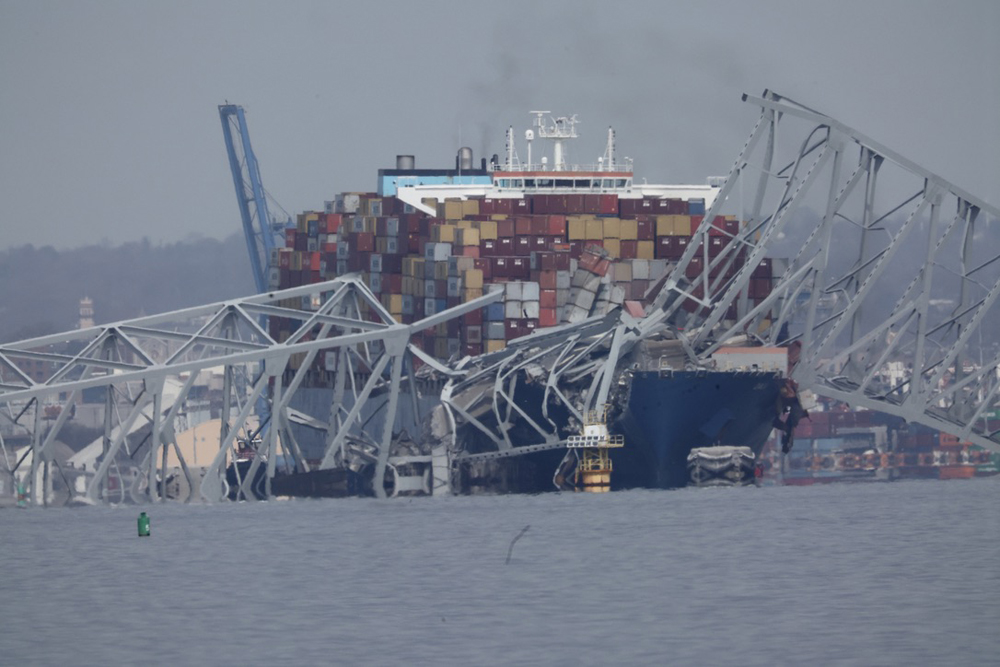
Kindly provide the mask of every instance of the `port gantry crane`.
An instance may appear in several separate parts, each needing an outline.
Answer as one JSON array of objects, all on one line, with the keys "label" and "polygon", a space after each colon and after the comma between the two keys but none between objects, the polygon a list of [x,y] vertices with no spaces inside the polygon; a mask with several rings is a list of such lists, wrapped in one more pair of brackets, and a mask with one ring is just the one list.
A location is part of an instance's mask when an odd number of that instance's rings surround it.
[{"label": "port gantry crane", "polygon": [[252,148],[243,106],[227,103],[218,107],[223,129],[226,148],[235,188],[257,293],[264,293],[268,288],[268,268],[271,251],[284,245],[283,229],[290,224],[290,219],[285,222],[278,221],[272,218],[268,208],[267,195],[262,183],[258,162]]}]

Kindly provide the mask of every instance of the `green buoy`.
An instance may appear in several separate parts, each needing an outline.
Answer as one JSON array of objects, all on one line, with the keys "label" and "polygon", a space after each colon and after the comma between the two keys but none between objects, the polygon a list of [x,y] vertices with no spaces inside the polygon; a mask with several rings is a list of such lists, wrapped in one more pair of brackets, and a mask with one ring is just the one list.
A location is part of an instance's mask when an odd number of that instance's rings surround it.
[{"label": "green buoy", "polygon": [[138,518],[138,537],[150,536],[150,522],[149,518],[145,512],[141,512]]}]

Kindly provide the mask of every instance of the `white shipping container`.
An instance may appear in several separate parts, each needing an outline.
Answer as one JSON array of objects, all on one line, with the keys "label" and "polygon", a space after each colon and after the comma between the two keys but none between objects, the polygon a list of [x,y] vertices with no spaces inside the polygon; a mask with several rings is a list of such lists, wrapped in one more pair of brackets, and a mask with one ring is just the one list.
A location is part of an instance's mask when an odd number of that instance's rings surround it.
[{"label": "white shipping container", "polygon": [[523,304],[522,311],[524,314],[523,316],[528,319],[538,319],[540,310],[539,301],[524,301]]},{"label": "white shipping container", "polygon": [[592,308],[595,300],[595,293],[581,289],[577,294],[574,304],[588,311]]},{"label": "white shipping container", "polygon": [[521,319],[523,309],[521,300],[508,300],[504,302],[504,311],[506,319]]},{"label": "white shipping container", "polygon": [[625,290],[622,286],[614,285],[611,290],[610,299],[611,303],[616,305],[620,305],[624,302],[625,298]]},{"label": "white shipping container", "polygon": [[403,314],[408,315],[412,315],[414,310],[414,301],[413,296],[405,293],[402,297],[402,310]]},{"label": "white shipping container", "polygon": [[570,323],[577,323],[587,319],[589,316],[589,309],[584,309],[577,306],[569,306],[566,320]]},{"label": "white shipping container", "polygon": [[439,295],[436,294],[436,284],[434,280],[424,280],[424,296],[428,298],[435,298]]},{"label": "white shipping container", "polygon": [[424,315],[428,316],[436,314],[436,299],[432,298],[425,298],[424,303]]},{"label": "white shipping container", "polygon": [[557,289],[564,290],[568,290],[571,286],[571,276],[570,272],[566,271],[558,271],[556,275]]},{"label": "white shipping container", "polygon": [[505,300],[514,301],[521,301],[523,297],[523,283],[518,281],[514,281],[506,284],[506,293]]},{"label": "white shipping container", "polygon": [[522,301],[538,301],[540,298],[540,292],[539,283],[535,282],[524,282],[522,289]]},{"label": "white shipping container", "polygon": [[647,260],[649,263],[649,280],[657,281],[667,273],[668,265],[668,261],[663,259],[659,259],[655,260]]},{"label": "white shipping container", "polygon": [[632,261],[632,280],[649,280],[650,266],[650,260],[636,259]]},{"label": "white shipping container", "polygon": [[447,297],[457,297],[461,296],[462,284],[461,278],[457,277],[449,277],[447,281]]}]

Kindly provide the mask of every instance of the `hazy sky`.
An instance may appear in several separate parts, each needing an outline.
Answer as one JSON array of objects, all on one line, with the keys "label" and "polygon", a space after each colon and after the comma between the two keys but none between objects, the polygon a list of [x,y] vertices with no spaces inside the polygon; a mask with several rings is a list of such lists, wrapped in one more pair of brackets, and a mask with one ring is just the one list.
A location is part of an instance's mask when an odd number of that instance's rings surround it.
[{"label": "hazy sky", "polygon": [[290,212],[319,208],[341,190],[374,190],[376,169],[393,166],[397,153],[415,154],[418,167],[450,166],[460,143],[473,147],[477,163],[484,150],[503,154],[503,130],[512,123],[522,137],[532,108],[579,116],[581,139],[571,146],[571,158],[591,162],[602,152],[606,127],[615,125],[620,155],[634,157],[636,176],[652,182],[703,182],[707,175],[726,174],[759,113],[739,99],[743,92],[758,94],[766,87],[832,115],[993,204],[1000,204],[1000,1],[702,2],[249,2],[64,2],[0,0],[0,249],[27,243],[65,248],[106,241],[114,244],[143,238],[170,243],[194,234],[222,238],[241,228],[216,105],[228,100],[245,106],[266,189]]}]

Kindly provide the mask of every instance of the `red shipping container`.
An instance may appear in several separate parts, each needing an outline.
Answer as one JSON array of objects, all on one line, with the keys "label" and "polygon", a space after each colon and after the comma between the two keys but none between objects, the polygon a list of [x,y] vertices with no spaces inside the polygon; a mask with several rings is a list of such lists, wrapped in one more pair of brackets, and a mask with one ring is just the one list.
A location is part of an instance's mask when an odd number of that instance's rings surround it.
[{"label": "red shipping container", "polygon": [[492,279],[493,275],[492,271],[493,267],[493,261],[489,258],[476,258],[474,261],[474,267],[482,271],[484,281],[488,281]]},{"label": "red shipping container", "polygon": [[329,234],[335,234],[338,232],[343,220],[343,215],[338,213],[329,213],[325,215],[325,232]]},{"label": "red shipping container", "polygon": [[524,257],[514,257],[511,261],[510,269],[512,278],[527,280],[530,276],[530,262],[528,258]]},{"label": "red shipping container", "polygon": [[511,277],[509,267],[509,262],[512,261],[505,257],[495,257],[493,259],[492,276],[494,279],[507,278]]},{"label": "red shipping container", "polygon": [[497,241],[491,240],[482,240],[480,246],[480,257],[493,257],[498,255],[498,245]]},{"label": "red shipping container", "polygon": [[691,235],[695,234],[701,224],[704,217],[703,215],[690,215],[691,221]]},{"label": "red shipping container", "polygon": [[553,270],[544,270],[539,272],[538,282],[541,290],[557,290],[557,272]]},{"label": "red shipping container", "polygon": [[549,215],[547,218],[547,227],[544,233],[545,235],[562,238],[566,236],[566,216],[562,215]]},{"label": "red shipping container", "polygon": [[541,270],[556,270],[557,268],[556,261],[557,263],[556,253],[548,252],[537,253],[537,268]]},{"label": "red shipping container", "polygon": [[563,271],[567,271],[570,269],[571,253],[569,249],[555,253],[556,257],[556,270]]},{"label": "red shipping container", "polygon": [[687,265],[685,273],[688,278],[697,278],[703,273],[703,262],[702,257],[695,255]]},{"label": "red shipping container", "polygon": [[541,308],[557,308],[557,289],[540,289],[540,298],[539,302]]},{"label": "red shipping container", "polygon": [[655,239],[655,221],[648,217],[644,216],[636,217],[637,223],[637,236],[638,240],[650,241]]},{"label": "red shipping container", "polygon": [[571,259],[580,259],[585,247],[588,245],[588,241],[570,241],[570,255]]},{"label": "red shipping container", "polygon": [[530,256],[532,249],[532,241],[533,237],[529,236],[519,236],[514,239],[514,250],[512,254],[520,256]]},{"label": "red shipping container", "polygon": [[601,204],[600,195],[596,194],[588,194],[583,196],[584,198],[583,212],[590,214],[597,214],[601,213]]},{"label": "red shipping container", "polygon": [[475,258],[480,256],[480,250],[479,246],[458,246],[458,252],[452,253],[458,256],[471,257]]},{"label": "red shipping container", "polygon": [[673,259],[676,255],[676,247],[674,243],[674,237],[667,236],[657,238],[654,246],[656,259]]},{"label": "red shipping container", "polygon": [[531,239],[531,249],[535,252],[543,252],[549,250],[552,244],[549,239],[544,236],[532,236]]},{"label": "red shipping container", "polygon": [[531,234],[534,236],[544,236],[547,232],[548,216],[543,216],[535,215],[531,220]]},{"label": "red shipping container", "polygon": [[520,199],[511,199],[511,213],[524,214],[528,214],[532,213],[531,200],[526,198]]},{"label": "red shipping container", "polygon": [[726,219],[728,220],[724,220],[724,228],[727,233],[734,236],[738,234],[740,225],[739,221],[734,219],[730,220]]},{"label": "red shipping container", "polygon": [[502,238],[515,237],[515,222],[512,220],[499,220],[497,223],[497,229],[498,237]]},{"label": "red shipping container", "polygon": [[600,196],[599,213],[610,215],[614,215],[618,213],[618,194],[602,194]]},{"label": "red shipping container", "polygon": [[512,237],[505,237],[497,240],[497,256],[513,256],[515,253],[515,239]]},{"label": "red shipping container", "polygon": [[505,321],[505,339],[509,341],[516,338],[520,337],[520,327],[517,319],[510,319]]},{"label": "red shipping container", "polygon": [[[565,201],[565,207],[564,211],[567,213],[585,213],[585,200],[584,195],[578,194],[572,194],[564,197]],[[550,211],[553,212],[564,212],[562,211]]]},{"label": "red shipping container", "polygon": [[391,273],[389,274],[383,274],[382,282],[383,284],[383,292],[386,292],[394,294],[400,294],[402,291],[402,275],[398,273]]},{"label": "red shipping container", "polygon": [[[514,219],[514,235],[521,236],[526,236],[532,234],[533,221],[531,217],[521,216]],[[501,234],[499,235],[503,236],[505,235]]]},{"label": "red shipping container", "polygon": [[539,327],[553,327],[558,325],[557,309],[555,307],[549,308],[545,307],[541,307],[539,311]]},{"label": "red shipping container", "polygon": [[467,313],[463,316],[464,325],[475,326],[481,325],[483,321],[483,312],[481,308]]},{"label": "red shipping container", "polygon": [[631,240],[622,240],[620,243],[620,259],[637,259],[637,241]]}]

